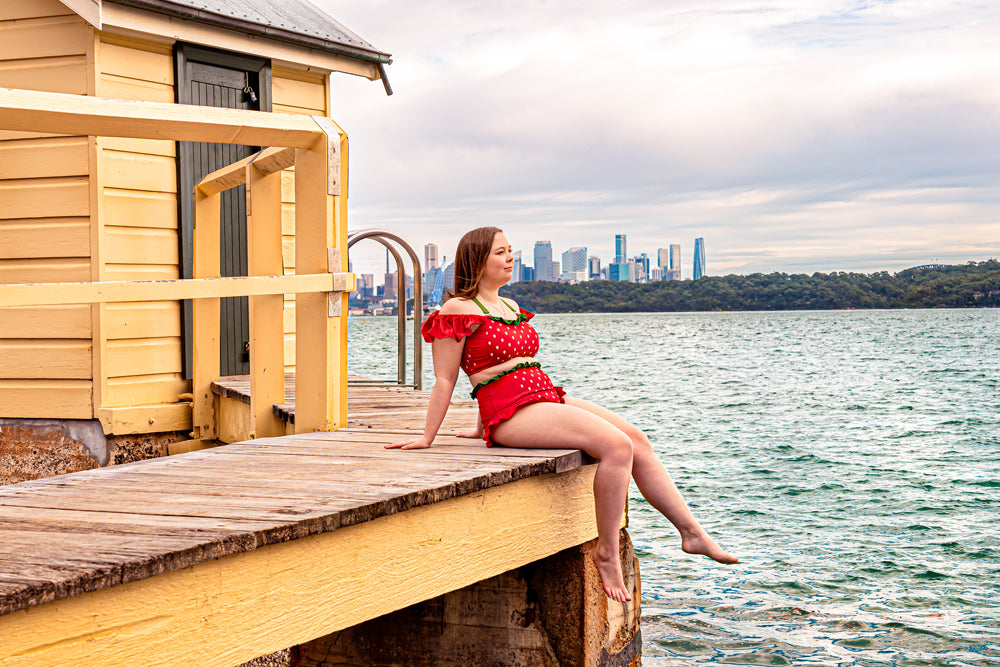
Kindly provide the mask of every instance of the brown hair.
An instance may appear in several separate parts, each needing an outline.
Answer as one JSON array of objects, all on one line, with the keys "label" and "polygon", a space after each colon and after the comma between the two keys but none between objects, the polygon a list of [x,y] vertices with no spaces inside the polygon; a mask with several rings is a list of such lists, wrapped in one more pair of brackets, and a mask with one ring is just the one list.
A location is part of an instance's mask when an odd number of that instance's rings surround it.
[{"label": "brown hair", "polygon": [[494,227],[479,227],[468,232],[460,239],[456,252],[454,279],[454,288],[448,291],[447,298],[459,297],[468,299],[476,296],[496,234],[501,233],[501,229]]}]

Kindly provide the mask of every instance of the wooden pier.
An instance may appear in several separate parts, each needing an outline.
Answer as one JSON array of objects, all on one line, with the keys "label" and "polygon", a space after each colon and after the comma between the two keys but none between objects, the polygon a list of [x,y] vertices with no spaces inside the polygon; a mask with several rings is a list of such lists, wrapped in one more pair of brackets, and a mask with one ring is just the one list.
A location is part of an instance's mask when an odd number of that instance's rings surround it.
[{"label": "wooden pier", "polygon": [[[492,577],[592,539],[595,535],[591,489],[594,469],[579,451],[487,448],[479,441],[443,435],[431,450],[384,450],[384,444],[419,431],[428,395],[404,388],[350,387],[351,427],[339,431],[268,438],[141,462],[0,487],[0,665],[167,664],[232,665],[331,633]],[[471,401],[456,399],[444,431],[467,427],[476,418]]]}]

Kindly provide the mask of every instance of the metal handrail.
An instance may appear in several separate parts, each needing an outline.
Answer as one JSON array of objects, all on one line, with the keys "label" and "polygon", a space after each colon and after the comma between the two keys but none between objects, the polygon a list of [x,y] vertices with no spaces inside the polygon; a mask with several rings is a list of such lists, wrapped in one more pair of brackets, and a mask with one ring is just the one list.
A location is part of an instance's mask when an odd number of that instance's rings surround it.
[{"label": "metal handrail", "polygon": [[[366,239],[372,239],[383,245],[394,258],[399,276],[398,290],[402,293],[402,298],[397,300],[397,380],[396,385],[407,386],[405,378],[406,354],[405,342],[406,314],[406,269],[397,248],[390,241],[402,247],[409,255],[414,274],[414,323],[413,332],[414,366],[413,389],[422,390],[422,342],[420,332],[423,313],[422,276],[419,258],[412,246],[404,237],[388,230],[373,228],[349,232],[347,245],[348,251],[357,242]],[[379,384],[379,381],[353,381],[362,384]],[[386,381],[380,384],[393,384]]]}]

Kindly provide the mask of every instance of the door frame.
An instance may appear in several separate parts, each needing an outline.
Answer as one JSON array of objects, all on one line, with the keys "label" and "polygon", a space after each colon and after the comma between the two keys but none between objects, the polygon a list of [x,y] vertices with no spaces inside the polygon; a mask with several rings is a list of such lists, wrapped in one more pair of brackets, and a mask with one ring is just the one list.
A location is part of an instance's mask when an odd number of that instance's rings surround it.
[{"label": "door frame", "polygon": [[[244,71],[250,74],[250,81],[258,98],[257,102],[259,111],[272,112],[272,83],[271,60],[239,53],[225,51],[177,41],[174,45],[175,99],[176,104],[192,104],[189,83],[191,76],[191,63],[200,63]],[[177,142],[177,156],[178,236],[181,279],[193,278],[194,176],[192,142]],[[191,380],[193,357],[193,308],[191,300],[183,300],[182,305],[182,357],[183,377]]]}]

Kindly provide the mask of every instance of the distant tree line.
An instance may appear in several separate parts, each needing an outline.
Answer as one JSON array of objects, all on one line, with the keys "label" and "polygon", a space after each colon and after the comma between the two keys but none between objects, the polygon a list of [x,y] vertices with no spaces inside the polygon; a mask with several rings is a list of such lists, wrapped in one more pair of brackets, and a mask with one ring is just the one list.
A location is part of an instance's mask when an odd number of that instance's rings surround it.
[{"label": "distant tree line", "polygon": [[504,287],[501,294],[508,295],[529,310],[546,313],[591,312],[652,312],[766,310],[860,309],[959,307],[1000,307],[1000,261],[992,259],[984,262],[970,262],[964,265],[937,265],[912,268],[893,274],[884,271],[870,274],[841,272],[805,274],[777,273],[707,277],[697,280],[638,283],[592,281],[575,284],[536,281],[520,282]]}]

